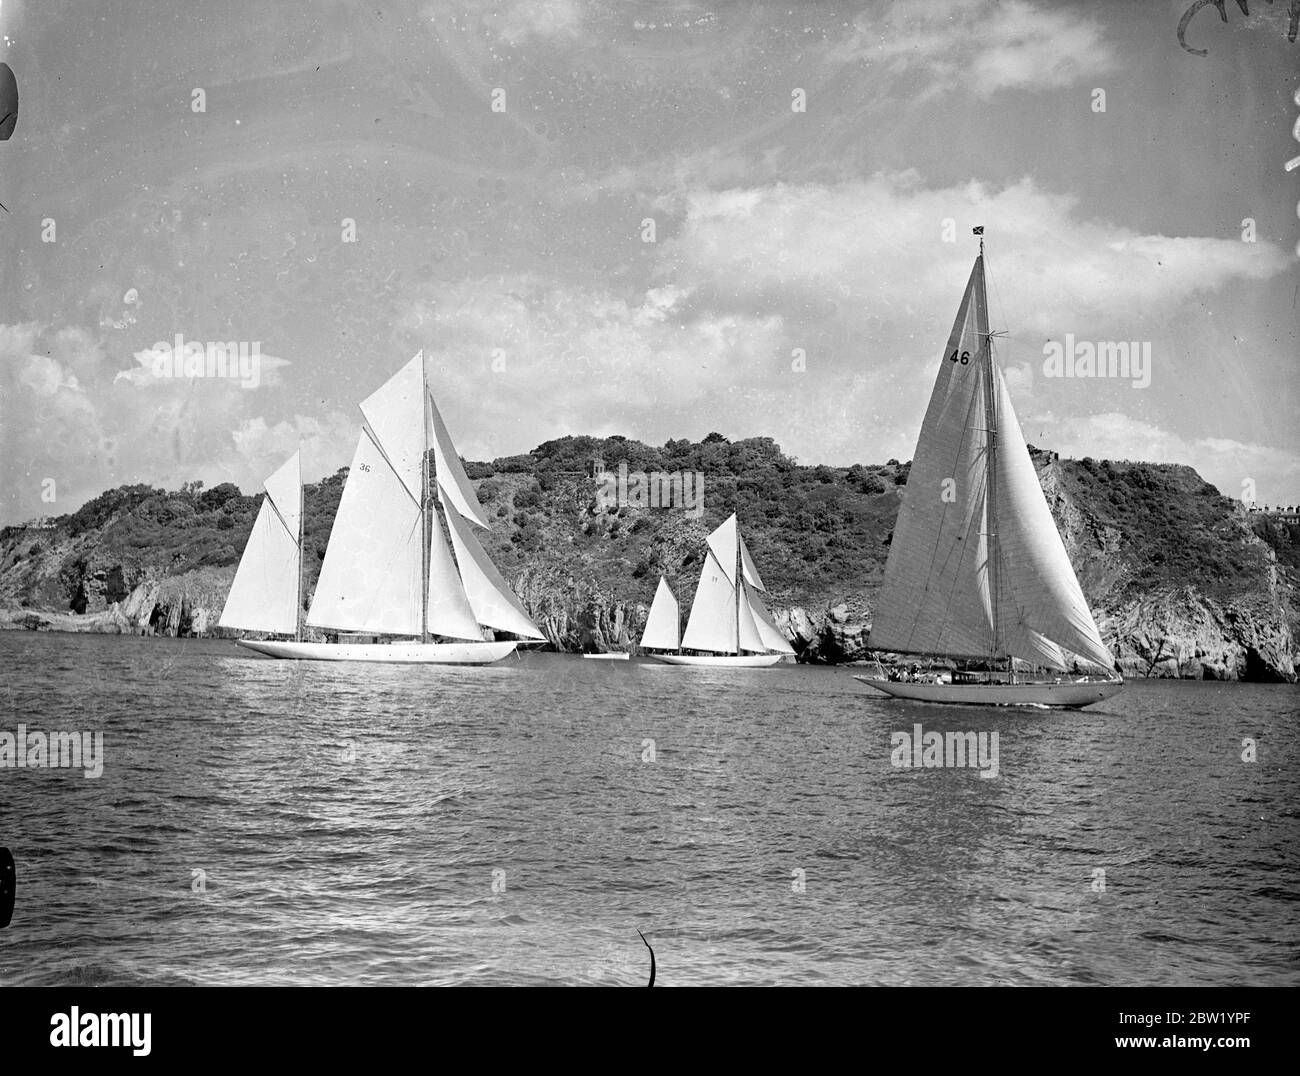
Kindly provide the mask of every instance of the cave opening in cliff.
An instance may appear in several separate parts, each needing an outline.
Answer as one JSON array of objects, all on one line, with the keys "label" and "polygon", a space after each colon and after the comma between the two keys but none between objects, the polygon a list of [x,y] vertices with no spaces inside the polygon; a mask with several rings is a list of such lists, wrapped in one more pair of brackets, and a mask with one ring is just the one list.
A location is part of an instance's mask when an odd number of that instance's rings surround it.
[{"label": "cave opening in cliff", "polygon": [[123,601],[128,597],[130,592],[125,583],[122,567],[114,566],[105,573],[103,596],[106,605]]}]

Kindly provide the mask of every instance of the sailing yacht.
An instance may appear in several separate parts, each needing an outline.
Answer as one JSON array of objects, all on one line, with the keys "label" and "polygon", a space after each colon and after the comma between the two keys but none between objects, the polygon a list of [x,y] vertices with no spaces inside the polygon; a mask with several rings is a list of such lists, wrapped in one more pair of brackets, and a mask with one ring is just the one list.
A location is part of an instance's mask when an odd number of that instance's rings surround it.
[{"label": "sailing yacht", "polygon": [[[765,588],[739,532],[735,513],[708,536],[706,557],[684,635],[680,631],[680,615],[677,600],[665,579],[661,577],[640,644],[652,658],[668,664],[725,667],[767,667],[794,653],[759,596]],[[681,653],[682,648],[698,652],[691,654]]]},{"label": "sailing yacht", "polygon": [[[948,703],[1080,707],[1112,697],[1123,688],[1071,565],[1045,499],[993,349],[988,325],[983,238],[941,360],[893,534],[869,641],[873,650],[980,663],[990,672],[953,674],[921,682],[855,677],[898,698]],[[1102,676],[1067,675],[1067,653],[1104,671]],[[1046,678],[1017,677],[1016,660],[1063,674]]]},{"label": "sailing yacht", "polygon": [[[517,640],[494,640],[494,629],[531,640],[545,639],[481,546],[470,527],[489,527],[428,387],[422,351],[360,405],[365,420],[340,501],[306,623],[329,632],[391,638],[386,642],[304,642],[299,632],[294,641],[239,639],[239,645],[279,659],[458,664],[489,664],[516,650]],[[291,482],[267,480],[268,495],[232,587],[232,598],[245,594],[239,587],[248,561],[250,581],[260,580],[272,573],[260,567],[263,556],[259,525],[269,501],[274,518],[266,523],[286,561],[289,548],[271,523],[293,530],[283,505]],[[298,630],[271,625],[273,618],[245,617],[238,601],[230,625],[266,631]],[[262,601],[251,581],[246,603]],[[283,596],[272,590],[267,597],[283,603]],[[301,507],[295,521],[301,531]],[[430,641],[434,634],[450,641]]]}]

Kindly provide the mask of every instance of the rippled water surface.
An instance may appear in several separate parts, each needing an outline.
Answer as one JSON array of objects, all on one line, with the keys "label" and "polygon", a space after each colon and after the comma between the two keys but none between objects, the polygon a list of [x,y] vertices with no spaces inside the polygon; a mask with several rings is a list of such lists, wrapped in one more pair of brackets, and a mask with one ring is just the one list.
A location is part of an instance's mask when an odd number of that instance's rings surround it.
[{"label": "rippled water surface", "polygon": [[[230,642],[0,632],[0,729],[102,731],[106,765],[98,780],[70,770],[0,768],[0,839],[18,861],[18,908],[0,938],[0,984],[644,984],[650,963],[638,927],[656,949],[658,984],[1298,984],[1300,980],[1300,831],[1296,735],[1300,692],[1292,686],[1134,682],[1114,700],[1080,712],[934,707],[885,700],[843,670],[786,666],[760,671],[713,671],[535,653],[481,669],[278,662],[245,655]],[[891,732],[924,730],[998,731],[999,776],[983,780],[975,769],[907,769],[891,766]],[[1257,762],[1242,762],[1244,738],[1257,741]]]}]

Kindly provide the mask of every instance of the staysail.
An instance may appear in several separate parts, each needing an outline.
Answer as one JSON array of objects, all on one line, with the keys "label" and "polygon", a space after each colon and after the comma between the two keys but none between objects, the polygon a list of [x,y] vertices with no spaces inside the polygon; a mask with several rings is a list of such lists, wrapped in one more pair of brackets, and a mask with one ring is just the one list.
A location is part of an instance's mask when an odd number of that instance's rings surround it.
[{"label": "staysail", "polygon": [[432,517],[430,521],[430,546],[427,617],[427,628],[429,632],[455,639],[483,640],[483,633],[470,602],[439,519]]},{"label": "staysail", "polygon": [[894,530],[870,637],[873,649],[985,659],[1013,657],[1063,670],[1062,647],[1110,669],[1114,662],[1101,640],[1045,501],[1004,382],[990,351],[982,253],[976,260],[943,354]]},{"label": "staysail", "polygon": [[745,582],[744,587],[747,604],[761,641],[767,650],[792,655],[796,652],[777,626],[774,619],[754,588]]},{"label": "staysail", "polygon": [[478,622],[500,630],[539,640],[546,638],[529,617],[522,604],[480,545],[464,518],[444,501],[444,506],[459,569],[469,603]]},{"label": "staysail", "polygon": [[430,393],[429,400],[434,436],[433,441],[437,479],[444,498],[444,505],[449,500],[462,517],[482,528],[489,529],[485,516],[462,465],[435,402]]},{"label": "staysail", "polygon": [[[994,366],[994,380],[998,397],[997,508],[997,541],[1001,559],[999,598],[1000,620],[1010,654],[1062,669],[1061,647],[1107,669],[1114,668],[1114,658],[1102,640],[1045,499],[1001,373]],[[1054,645],[1055,654],[1041,646],[1039,639]]]},{"label": "staysail", "polygon": [[263,483],[266,492],[218,622],[221,627],[288,634],[297,634],[300,565],[301,495],[301,475],[300,452],[296,453]]},{"label": "staysail", "polygon": [[644,648],[676,650],[680,647],[680,614],[677,600],[665,579],[661,576],[646,622],[640,645]]}]

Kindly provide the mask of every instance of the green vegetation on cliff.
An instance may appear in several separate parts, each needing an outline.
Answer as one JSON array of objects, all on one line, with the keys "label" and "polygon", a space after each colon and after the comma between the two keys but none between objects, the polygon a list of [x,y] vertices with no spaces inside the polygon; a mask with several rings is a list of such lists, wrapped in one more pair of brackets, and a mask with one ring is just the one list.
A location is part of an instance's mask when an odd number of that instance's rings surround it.
[{"label": "green vegetation on cliff", "polygon": [[1248,591],[1267,566],[1267,548],[1243,541],[1240,503],[1225,497],[1189,467],[1086,459],[1061,463],[1062,480],[1072,501],[1087,506],[1095,527],[1119,537],[1118,545],[1108,550],[1129,569],[1125,584],[1130,590],[1149,591],[1160,587],[1193,584],[1206,596],[1229,599]]}]

